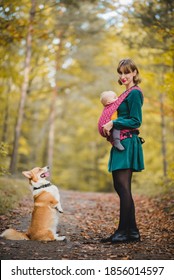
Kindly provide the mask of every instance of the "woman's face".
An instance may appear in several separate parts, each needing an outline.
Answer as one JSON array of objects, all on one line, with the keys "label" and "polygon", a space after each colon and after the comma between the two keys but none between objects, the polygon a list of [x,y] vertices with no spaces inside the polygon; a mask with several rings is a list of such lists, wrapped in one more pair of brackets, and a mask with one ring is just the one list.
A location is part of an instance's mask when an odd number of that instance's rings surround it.
[{"label": "woman's face", "polygon": [[122,72],[120,68],[119,76],[119,80],[120,78],[121,83],[127,87],[134,85],[134,83],[133,79],[137,72],[136,71],[136,70],[132,72],[126,73],[125,74],[123,70]]}]

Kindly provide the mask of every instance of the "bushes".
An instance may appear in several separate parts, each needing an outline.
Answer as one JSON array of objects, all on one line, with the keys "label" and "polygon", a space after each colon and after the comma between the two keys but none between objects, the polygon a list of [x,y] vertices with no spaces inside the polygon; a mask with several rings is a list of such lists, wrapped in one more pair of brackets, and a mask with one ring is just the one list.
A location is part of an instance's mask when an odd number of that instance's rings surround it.
[{"label": "bushes", "polygon": [[7,166],[7,162],[8,148],[7,144],[3,142],[1,142],[0,145],[0,176],[8,173]]},{"label": "bushes", "polygon": [[0,177],[0,214],[3,214],[7,212],[17,206],[20,201],[24,196],[29,195],[31,194],[29,188],[27,184],[28,184],[25,180],[10,178],[4,177]]}]

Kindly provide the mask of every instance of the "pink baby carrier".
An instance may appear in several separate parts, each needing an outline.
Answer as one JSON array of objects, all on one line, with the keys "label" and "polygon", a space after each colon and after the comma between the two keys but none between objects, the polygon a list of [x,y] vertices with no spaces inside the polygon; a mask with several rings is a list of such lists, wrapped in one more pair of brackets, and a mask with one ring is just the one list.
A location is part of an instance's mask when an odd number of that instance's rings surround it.
[{"label": "pink baby carrier", "polygon": [[[101,136],[106,137],[103,132],[103,125],[104,125],[111,120],[111,118],[114,112],[117,111],[118,108],[125,99],[133,89],[139,89],[137,90],[141,91],[139,87],[138,86],[134,86],[129,89],[121,94],[116,101],[112,103],[105,106],[100,117],[98,121],[98,130],[101,135]],[[121,136],[128,132],[131,131],[127,129],[125,130],[121,130],[120,140],[122,140],[126,138]],[[108,140],[110,141],[109,138]]]}]

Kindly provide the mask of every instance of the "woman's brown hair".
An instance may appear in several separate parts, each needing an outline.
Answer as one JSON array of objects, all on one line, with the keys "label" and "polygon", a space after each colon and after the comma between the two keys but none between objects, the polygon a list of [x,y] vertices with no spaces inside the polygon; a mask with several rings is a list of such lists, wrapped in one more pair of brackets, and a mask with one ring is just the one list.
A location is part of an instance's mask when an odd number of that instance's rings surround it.
[{"label": "woman's brown hair", "polygon": [[[132,60],[128,58],[129,59],[124,59],[120,61],[117,68],[117,72],[120,74],[123,73],[127,74],[135,71],[135,69],[137,73],[136,74],[133,78],[133,83],[134,81],[135,85],[139,84],[141,81],[140,76],[139,78],[139,73],[138,69],[133,60]],[[122,83],[120,79],[118,79],[118,82],[121,86],[122,84]]]}]

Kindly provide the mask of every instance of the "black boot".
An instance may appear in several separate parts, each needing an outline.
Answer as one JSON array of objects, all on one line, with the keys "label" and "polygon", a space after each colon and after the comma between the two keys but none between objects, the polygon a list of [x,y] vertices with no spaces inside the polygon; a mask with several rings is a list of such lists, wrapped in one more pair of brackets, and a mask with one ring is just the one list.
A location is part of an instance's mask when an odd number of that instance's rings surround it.
[{"label": "black boot", "polygon": [[112,235],[111,243],[125,243],[129,241],[129,236],[126,230],[116,230],[113,236]]},{"label": "black boot", "polygon": [[140,234],[138,229],[136,228],[134,229],[130,229],[129,232],[129,237],[130,241],[135,241],[133,242],[140,241]]},{"label": "black boot", "polygon": [[113,233],[111,236],[104,238],[102,238],[100,242],[103,243],[111,242],[112,241],[112,237],[115,235]]}]

